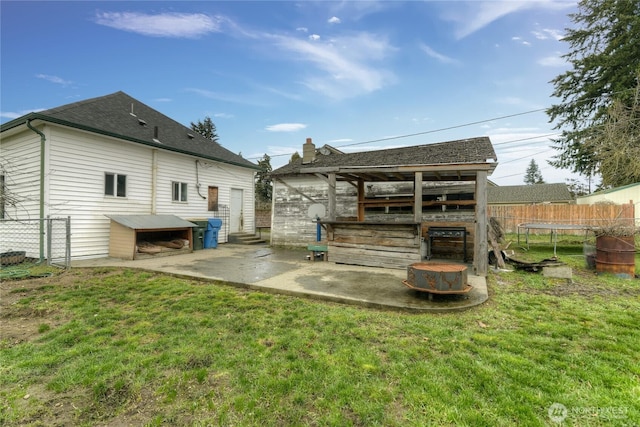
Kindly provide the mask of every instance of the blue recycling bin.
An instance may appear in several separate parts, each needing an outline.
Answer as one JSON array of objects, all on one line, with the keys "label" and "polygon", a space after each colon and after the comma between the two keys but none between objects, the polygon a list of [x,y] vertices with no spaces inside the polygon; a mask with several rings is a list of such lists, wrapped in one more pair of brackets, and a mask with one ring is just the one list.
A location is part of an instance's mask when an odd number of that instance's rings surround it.
[{"label": "blue recycling bin", "polygon": [[217,218],[209,218],[207,227],[204,234],[204,249],[213,248],[217,248],[218,242],[218,235],[222,225],[222,220]]}]

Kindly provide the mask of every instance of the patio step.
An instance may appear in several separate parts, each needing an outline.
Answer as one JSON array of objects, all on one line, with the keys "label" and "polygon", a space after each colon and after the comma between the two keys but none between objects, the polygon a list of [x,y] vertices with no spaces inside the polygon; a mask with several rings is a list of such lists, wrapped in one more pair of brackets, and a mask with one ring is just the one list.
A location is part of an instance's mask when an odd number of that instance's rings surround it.
[{"label": "patio step", "polygon": [[228,236],[228,241],[229,243],[249,245],[262,244],[266,243],[266,240],[262,239],[258,236],[254,234],[243,232],[237,232],[235,233],[230,233]]}]

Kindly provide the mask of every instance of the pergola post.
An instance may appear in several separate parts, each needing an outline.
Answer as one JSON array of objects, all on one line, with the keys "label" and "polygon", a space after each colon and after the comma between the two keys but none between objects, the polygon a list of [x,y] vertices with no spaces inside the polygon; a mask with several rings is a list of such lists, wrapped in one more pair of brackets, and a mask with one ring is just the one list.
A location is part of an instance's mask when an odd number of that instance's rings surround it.
[{"label": "pergola post", "polygon": [[365,208],[364,203],[365,197],[365,188],[363,179],[358,179],[357,184],[357,189],[358,197],[357,204],[358,202],[357,211],[357,221],[361,222],[365,220]]},{"label": "pergola post", "polygon": [[423,176],[422,172],[415,172],[414,177],[414,220],[417,224],[422,222],[422,200],[423,196],[422,191],[422,180]]},{"label": "pergola post", "polygon": [[475,220],[476,224],[475,230],[474,249],[474,266],[476,274],[480,276],[486,276],[488,271],[488,253],[487,230],[488,223],[487,216],[487,171],[477,171],[476,176],[475,196],[476,200]]},{"label": "pergola post", "polygon": [[336,219],[336,173],[329,173],[328,176],[328,221],[335,221]]}]

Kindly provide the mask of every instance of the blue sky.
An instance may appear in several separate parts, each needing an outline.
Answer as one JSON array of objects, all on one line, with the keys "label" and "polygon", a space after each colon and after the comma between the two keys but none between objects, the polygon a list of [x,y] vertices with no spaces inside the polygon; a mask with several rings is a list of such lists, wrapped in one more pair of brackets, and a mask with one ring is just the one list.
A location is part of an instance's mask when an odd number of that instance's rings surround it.
[{"label": "blue sky", "polygon": [[571,21],[567,15],[576,11],[576,1],[347,1],[294,1],[104,2],[92,1],[40,2],[3,0],[0,4],[1,30],[0,119],[3,123],[25,114],[121,90],[185,125],[211,116],[223,146],[255,162],[267,153],[274,168],[285,164],[310,136],[318,146],[329,144],[346,152],[431,143],[477,136],[489,136],[494,144],[500,164],[490,179],[500,185],[521,185],[530,160],[536,160],[546,182],[563,182],[574,175],[546,164],[556,153],[548,139],[556,134],[543,110],[553,103],[550,80],[568,68],[561,58],[569,46],[560,40]]}]

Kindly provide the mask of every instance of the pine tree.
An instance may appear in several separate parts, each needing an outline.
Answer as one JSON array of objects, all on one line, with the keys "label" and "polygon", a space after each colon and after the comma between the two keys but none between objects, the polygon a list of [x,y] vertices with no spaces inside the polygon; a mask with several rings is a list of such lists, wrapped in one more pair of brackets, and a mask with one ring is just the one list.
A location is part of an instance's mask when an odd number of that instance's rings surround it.
[{"label": "pine tree", "polygon": [[533,158],[527,167],[525,176],[524,180],[525,184],[531,185],[544,183],[540,170],[537,164]]},{"label": "pine tree", "polygon": [[579,12],[569,15],[576,28],[567,29],[563,41],[570,44],[570,51],[563,56],[572,67],[551,81],[555,88],[553,95],[561,101],[547,110],[550,120],[556,122],[555,129],[562,129],[562,135],[555,141],[555,148],[561,152],[549,163],[556,167],[569,168],[576,172],[590,176],[600,172],[599,165],[592,147],[584,143],[596,128],[602,127],[608,119],[608,109],[617,99],[626,109],[631,105],[640,64],[640,2],[636,0],[581,0],[578,6]]},{"label": "pine tree", "polygon": [[191,129],[205,137],[205,138],[209,139],[215,143],[218,143],[219,138],[217,134],[216,127],[215,125],[209,116],[206,116],[203,122],[199,121],[196,123],[191,122]]},{"label": "pine tree", "polygon": [[266,154],[264,154],[263,158],[257,161],[260,170],[257,172],[256,177],[255,188],[256,200],[260,202],[270,202],[272,198],[272,181],[269,175],[272,171],[272,167],[270,163],[270,157]]}]

